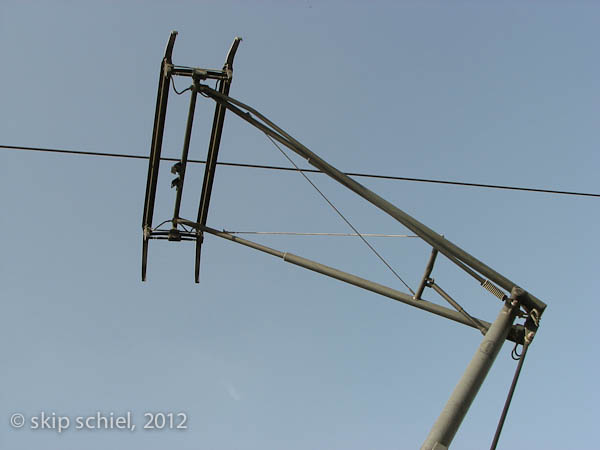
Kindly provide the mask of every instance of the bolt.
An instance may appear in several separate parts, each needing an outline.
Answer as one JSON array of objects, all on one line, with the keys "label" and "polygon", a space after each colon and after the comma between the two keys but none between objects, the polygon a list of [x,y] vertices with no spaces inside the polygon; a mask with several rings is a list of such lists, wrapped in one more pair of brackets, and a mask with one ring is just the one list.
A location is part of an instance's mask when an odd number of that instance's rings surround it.
[{"label": "bolt", "polygon": [[535,335],[535,332],[531,331],[530,331],[526,334],[525,339],[528,342],[526,343],[531,343]]}]

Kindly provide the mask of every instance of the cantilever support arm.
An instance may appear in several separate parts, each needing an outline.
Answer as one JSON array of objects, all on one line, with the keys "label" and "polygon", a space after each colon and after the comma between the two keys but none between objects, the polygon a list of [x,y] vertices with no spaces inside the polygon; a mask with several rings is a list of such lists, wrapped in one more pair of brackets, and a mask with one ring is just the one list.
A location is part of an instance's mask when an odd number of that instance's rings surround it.
[{"label": "cantilever support arm", "polygon": [[[177,222],[204,232],[254,249],[280,258],[287,262],[336,279],[400,302],[477,329],[478,325],[489,329],[490,323],[480,319],[470,320],[459,312],[425,300],[415,300],[411,295],[357,276],[291,253],[280,251],[261,244],[238,237],[226,232],[213,229],[185,219],[179,219]],[[520,325],[514,325],[507,339],[514,342],[522,343],[524,338],[524,328]]]},{"label": "cantilever support arm", "polygon": [[[310,150],[264,116],[254,109],[243,103],[214,90],[202,84],[201,89],[207,95],[211,97],[218,103],[304,158],[313,166],[348,188],[372,204],[397,220],[441,253],[448,257],[451,261],[456,262],[479,273],[509,292],[518,285],[482,262],[386,200],[331,165]],[[536,310],[541,315],[546,307],[546,304],[531,294],[526,292],[521,302],[522,306],[529,311]]]}]

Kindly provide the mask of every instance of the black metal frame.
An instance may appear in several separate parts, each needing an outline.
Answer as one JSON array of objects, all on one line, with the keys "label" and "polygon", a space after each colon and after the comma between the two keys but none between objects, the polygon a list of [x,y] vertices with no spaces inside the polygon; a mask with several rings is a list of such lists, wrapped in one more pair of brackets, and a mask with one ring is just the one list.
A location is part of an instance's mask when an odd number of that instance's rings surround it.
[{"label": "black metal frame", "polygon": [[[160,67],[157,97],[149,161],[142,225],[143,231],[142,254],[142,281],[146,280],[149,239],[167,239],[173,241],[190,240],[189,236],[183,238],[178,224],[186,168],[187,164],[197,96],[200,81],[210,79],[218,80],[218,93],[228,95],[232,80],[233,62],[241,38],[235,38],[227,55],[223,69],[217,70],[173,65],[172,54],[177,32],[172,30]],[[192,77],[190,102],[181,159],[172,166],[171,172],[177,176],[170,185],[177,190],[171,229],[167,232],[154,230],[152,225],[164,130],[170,85],[173,76]],[[221,137],[226,109],[217,103],[215,110],[202,191],[198,213],[198,222],[206,224]],[[195,280],[199,282],[199,266],[203,234],[199,229],[195,236],[196,245]]]},{"label": "black metal frame", "polygon": [[[197,222],[204,226],[206,225],[213,184],[224,121],[226,109],[223,105],[216,103],[212,129],[206,164],[202,190],[198,212]],[[203,229],[197,228],[195,263],[195,282],[199,283],[199,277],[201,250],[203,239]],[[229,51],[226,60],[223,70],[230,74],[232,73],[233,65],[233,60],[241,39],[236,37]],[[219,81],[218,92],[224,95],[228,95],[231,83],[231,76],[227,79],[223,79]]]}]

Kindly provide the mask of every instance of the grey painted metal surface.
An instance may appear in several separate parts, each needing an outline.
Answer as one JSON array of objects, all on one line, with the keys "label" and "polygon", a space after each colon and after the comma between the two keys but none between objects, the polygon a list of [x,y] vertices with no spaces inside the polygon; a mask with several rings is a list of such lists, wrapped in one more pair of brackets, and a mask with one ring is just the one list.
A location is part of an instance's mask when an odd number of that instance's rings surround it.
[{"label": "grey painted metal surface", "polygon": [[[205,232],[280,258],[285,261],[318,273],[328,276],[364,289],[432,313],[477,329],[481,327],[490,328],[490,323],[480,319],[468,318],[459,312],[425,300],[414,300],[413,296],[397,290],[311,260],[291,253],[277,250],[258,243],[241,238],[228,233],[210,228],[188,220],[180,219],[179,223],[195,228],[200,228]],[[520,325],[516,325],[510,329],[508,340],[515,342],[522,343],[525,329]]]},{"label": "grey painted metal surface", "polygon": [[[441,253],[445,255],[453,262],[457,260],[496,283],[509,292],[518,285],[482,262],[386,200],[331,165],[310,150],[253,108],[239,101],[215,91],[208,86],[202,85],[200,90],[243,119],[307,160],[307,162],[340,183],[397,220]],[[536,309],[541,316],[547,305],[532,294],[526,293],[521,305],[529,311]]]},{"label": "grey painted metal surface", "polygon": [[481,386],[508,334],[519,308],[519,303],[515,298],[521,290],[515,289],[512,296],[503,306],[497,318],[489,328],[475,354],[455,388],[440,415],[435,423],[420,450],[433,450],[441,445],[449,447],[470,406]]},{"label": "grey painted metal surface", "polygon": [[457,302],[438,285],[431,279],[426,284],[432,288],[470,322],[472,323],[475,328],[477,328],[485,335],[489,327],[486,327],[480,322],[465,311],[459,303]]},{"label": "grey painted metal surface", "polygon": [[426,286],[434,266],[435,261],[438,253],[438,249],[433,248],[423,276],[420,282],[416,292],[413,298],[418,301],[421,297]]}]

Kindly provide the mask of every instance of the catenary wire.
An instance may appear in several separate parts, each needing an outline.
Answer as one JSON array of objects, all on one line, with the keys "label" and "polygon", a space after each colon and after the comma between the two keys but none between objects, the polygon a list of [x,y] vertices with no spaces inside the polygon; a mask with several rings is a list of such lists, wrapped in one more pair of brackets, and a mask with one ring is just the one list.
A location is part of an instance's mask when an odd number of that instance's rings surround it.
[{"label": "catenary wire", "polygon": [[272,143],[282,154],[299,172],[306,180],[344,221],[360,238],[368,247],[384,264],[402,283],[414,296],[415,292],[410,287],[391,266],[369,242],[365,238],[339,210],[312,181],[304,172],[300,171],[298,167],[286,152],[268,135],[266,135],[267,137]]},{"label": "catenary wire", "polygon": [[[348,176],[389,180],[418,182],[471,187],[532,192],[564,195],[593,197],[600,198],[600,193],[592,193],[541,188],[534,188],[514,186],[489,184],[446,180],[431,179],[362,173],[358,172],[343,172]],[[11,150],[44,152],[66,154],[109,157],[132,159],[149,159],[149,156],[116,153],[75,150],[20,146],[0,145],[0,148]],[[307,169],[258,164],[223,162],[217,162],[217,165],[236,167],[283,171],[298,171],[306,173],[323,173],[318,169]],[[201,160],[188,159],[188,163],[205,164],[207,161]],[[161,157],[161,161],[171,161],[176,162],[181,160],[177,158]]]}]

